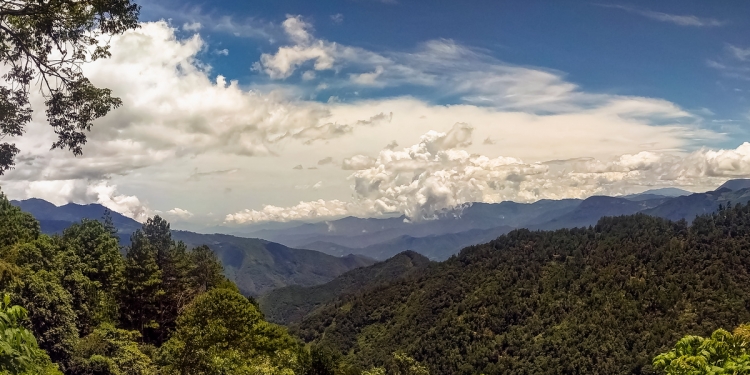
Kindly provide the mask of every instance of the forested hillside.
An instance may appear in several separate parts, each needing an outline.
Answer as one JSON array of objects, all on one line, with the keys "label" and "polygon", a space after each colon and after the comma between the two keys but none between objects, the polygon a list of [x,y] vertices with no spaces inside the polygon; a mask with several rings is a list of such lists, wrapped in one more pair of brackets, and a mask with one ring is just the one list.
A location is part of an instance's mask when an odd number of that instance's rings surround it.
[{"label": "forested hillside", "polygon": [[235,285],[224,277],[221,264],[207,245],[190,249],[183,243],[172,240],[168,223],[158,217],[151,219],[134,234],[123,258],[112,221],[84,220],[68,228],[59,236],[50,237],[41,233],[39,223],[30,215],[13,206],[0,193],[0,293],[4,295],[0,311],[0,374],[107,374],[111,375],[301,373],[310,356],[297,340],[287,334],[285,329],[265,322],[254,302],[241,295]]},{"label": "forested hillside", "polygon": [[487,244],[470,247],[443,263],[400,281],[339,300],[321,309],[293,329],[305,339],[346,354],[345,360],[365,367],[385,360],[392,351],[399,349],[425,363],[434,374],[647,374],[656,372],[651,363],[655,356],[670,349],[685,334],[707,335],[719,328],[730,329],[750,320],[750,205],[737,205],[695,219],[690,226],[686,221],[674,222],[641,214],[600,220],[595,227],[544,232],[516,230]]},{"label": "forested hillside", "polygon": [[[226,276],[235,283],[243,294],[257,296],[273,289],[289,285],[312,286],[327,282],[341,274],[352,269],[372,264],[376,261],[362,255],[350,255],[334,256],[310,250],[290,248],[280,244],[255,238],[245,238],[220,234],[203,234],[186,231],[172,230],[172,237],[192,247],[208,244],[223,264]],[[141,228],[141,224],[130,218],[109,210],[100,204],[82,205],[71,203],[59,207],[42,199],[28,199],[19,201],[11,201],[12,205],[32,214],[40,224],[41,232],[49,235],[60,234],[70,226],[83,220],[100,220],[106,216],[111,220],[121,244],[128,245],[133,233]]]},{"label": "forested hillside", "polygon": [[258,300],[261,309],[271,323],[288,324],[297,322],[321,305],[341,296],[360,292],[368,288],[396,281],[425,268],[431,264],[427,258],[413,251],[406,251],[387,260],[370,266],[356,269],[345,273],[325,284],[311,287],[289,286],[274,290],[262,296]]}]

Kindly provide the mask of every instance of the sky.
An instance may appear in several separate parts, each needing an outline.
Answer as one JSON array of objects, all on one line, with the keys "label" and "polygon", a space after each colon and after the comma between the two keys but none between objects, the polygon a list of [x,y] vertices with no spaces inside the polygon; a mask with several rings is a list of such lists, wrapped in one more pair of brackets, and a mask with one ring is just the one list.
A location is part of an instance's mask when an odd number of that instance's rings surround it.
[{"label": "sky", "polygon": [[324,1],[156,1],[141,1],[141,28],[111,38],[112,58],[85,65],[84,72],[97,86],[109,87],[124,105],[96,122],[81,157],[50,148],[55,136],[44,121],[43,98],[31,98],[36,110],[26,135],[15,140],[21,151],[16,168],[0,178],[0,187],[11,199],[42,198],[55,203],[99,203],[141,221],[153,214],[163,215],[177,227],[239,226],[272,221],[321,220],[351,215],[367,218],[400,213],[415,221],[429,220],[441,211],[472,202],[531,202],[541,199],[582,198],[597,194],[618,195],[671,186],[693,191],[711,190],[730,178],[750,177],[750,76],[750,1],[468,1],[352,0]]}]

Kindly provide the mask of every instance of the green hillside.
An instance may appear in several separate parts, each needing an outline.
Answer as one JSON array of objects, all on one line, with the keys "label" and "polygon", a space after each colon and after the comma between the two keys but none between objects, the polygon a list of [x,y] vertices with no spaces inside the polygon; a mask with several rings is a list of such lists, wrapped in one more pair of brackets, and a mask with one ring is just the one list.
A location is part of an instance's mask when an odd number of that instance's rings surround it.
[{"label": "green hillside", "polygon": [[594,227],[586,229],[567,229],[550,232],[514,231],[487,244],[466,248],[457,256],[406,279],[337,301],[322,308],[292,330],[304,339],[345,353],[345,360],[363,367],[383,362],[394,350],[401,350],[426,364],[433,374],[654,374],[651,362],[656,355],[672,348],[679,338],[687,334],[708,335],[717,328],[731,328],[750,321],[750,206],[737,206],[697,218],[690,227],[686,221],[673,222],[640,214],[616,218],[604,218]]},{"label": "green hillside", "polygon": [[281,324],[287,324],[297,322],[316,308],[340,296],[358,292],[367,287],[371,287],[401,279],[412,272],[426,268],[431,263],[427,258],[413,251],[407,251],[396,255],[386,261],[347,272],[325,284],[311,287],[305,287],[294,285],[274,290],[260,297],[258,301],[261,309],[269,321]]},{"label": "green hillside", "polygon": [[311,286],[325,283],[350,270],[376,263],[372,259],[358,255],[337,257],[311,250],[295,249],[264,240],[217,234],[209,235],[183,231],[173,231],[174,240],[182,241],[189,246],[208,245],[217,255],[224,267],[227,277],[235,283],[243,294],[257,296],[274,289],[290,285]]}]

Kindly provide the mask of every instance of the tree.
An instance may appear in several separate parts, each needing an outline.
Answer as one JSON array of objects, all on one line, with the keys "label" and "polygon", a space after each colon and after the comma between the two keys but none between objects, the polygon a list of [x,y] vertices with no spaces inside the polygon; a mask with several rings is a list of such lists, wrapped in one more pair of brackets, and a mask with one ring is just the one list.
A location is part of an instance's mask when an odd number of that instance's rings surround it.
[{"label": "tree", "polygon": [[0,191],[0,251],[5,247],[13,245],[17,243],[30,241],[38,237],[41,233],[39,224],[30,214],[23,212],[18,208],[12,205],[8,200],[4,194]]},{"label": "tree", "polygon": [[62,250],[60,255],[64,258],[60,267],[66,271],[63,280],[64,286],[70,291],[74,298],[74,304],[79,314],[79,326],[82,336],[90,333],[92,329],[104,322],[114,322],[117,318],[117,308],[115,299],[123,281],[124,262],[119,250],[119,242],[101,222],[93,220],[84,220],[79,224],[74,224],[65,230],[60,241]]},{"label": "tree", "polygon": [[189,258],[191,266],[190,274],[193,286],[200,292],[204,292],[220,285],[226,280],[223,267],[213,251],[208,246],[204,245],[192,249],[189,253]]},{"label": "tree", "polygon": [[[95,87],[82,73],[82,65],[89,61],[109,57],[108,36],[119,34],[138,26],[139,6],[127,0],[55,0],[43,1],[21,0],[5,0],[0,2],[0,63],[10,68],[3,77],[6,85],[0,85],[0,138],[23,135],[26,124],[31,120],[32,111],[29,101],[29,96],[32,86],[37,86],[45,101],[47,119],[58,137],[51,147],[68,149],[79,156],[86,141],[85,131],[89,131],[94,120],[104,116],[112,109],[121,105],[120,99],[112,96],[110,90]],[[15,157],[19,150],[14,144],[2,143],[0,147],[0,174],[13,166]]]},{"label": "tree", "polygon": [[26,269],[14,290],[22,305],[28,308],[30,328],[38,339],[40,347],[47,351],[53,361],[61,365],[64,371],[67,367],[72,355],[73,348],[78,338],[78,331],[76,325],[76,314],[72,306],[72,298],[70,293],[60,284],[59,275],[45,270],[34,272]]},{"label": "tree", "polygon": [[147,339],[151,336],[147,335],[158,327],[157,319],[158,315],[158,303],[164,292],[162,288],[161,272],[156,261],[156,253],[143,232],[139,230],[134,233],[131,238],[131,243],[126,256],[124,271],[124,283],[121,291],[120,308],[121,318],[126,328],[139,331]]},{"label": "tree", "polygon": [[129,331],[117,328],[110,324],[106,323],[96,328],[91,334],[81,339],[76,349],[76,357],[71,370],[72,374],[121,375],[153,375],[157,373],[156,368],[148,356],[142,353],[137,343],[141,335],[136,331]]},{"label": "tree", "polygon": [[260,314],[252,304],[242,295],[229,289],[217,288],[198,296],[179,317],[174,335],[160,348],[159,359],[165,374],[195,375],[244,374],[266,373],[271,374],[293,374],[298,364],[298,354],[301,349],[300,345],[282,328],[263,321]]},{"label": "tree", "polygon": [[48,355],[39,347],[33,334],[21,324],[27,319],[27,310],[20,306],[10,304],[10,297],[6,294],[0,304],[0,373],[62,375],[57,366],[52,363]]},{"label": "tree", "polygon": [[158,313],[157,322],[159,326],[155,331],[154,344],[160,344],[167,340],[169,334],[174,328],[175,322],[180,311],[191,301],[195,294],[190,278],[191,265],[186,246],[183,242],[175,242],[171,236],[170,224],[158,215],[147,220],[143,227],[144,234],[155,251],[156,261],[161,273],[161,287],[164,292],[158,300]]},{"label": "tree", "polygon": [[653,364],[655,369],[660,370],[669,375],[733,375],[750,374],[750,325],[745,324],[738,327],[731,333],[722,329],[717,330],[708,338],[690,335],[679,340],[673,349],[654,358]]}]

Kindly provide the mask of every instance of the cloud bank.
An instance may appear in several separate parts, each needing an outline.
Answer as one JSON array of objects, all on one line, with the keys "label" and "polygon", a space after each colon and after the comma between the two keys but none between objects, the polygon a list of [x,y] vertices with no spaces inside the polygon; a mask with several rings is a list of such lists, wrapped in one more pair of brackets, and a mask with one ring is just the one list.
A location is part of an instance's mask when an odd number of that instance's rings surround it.
[{"label": "cloud bank", "polygon": [[470,153],[462,148],[471,144],[473,128],[466,124],[458,123],[448,132],[431,131],[423,135],[417,144],[400,150],[385,148],[375,157],[359,155],[344,160],[343,168],[355,171],[350,176],[355,199],[350,202],[317,200],[286,208],[267,206],[261,211],[246,210],[227,216],[224,220],[231,223],[244,223],[270,220],[285,221],[348,215],[375,216],[387,213],[400,213],[415,221],[434,219],[442,213],[472,202],[496,203],[504,201],[531,202],[542,199],[584,198],[596,194],[616,195],[630,193],[636,186],[701,186],[708,181],[719,183],[729,178],[750,176],[750,143],[744,143],[736,149],[726,150],[702,149],[686,154],[647,151],[619,156],[610,160],[587,158],[528,163],[513,157],[489,157]]}]

